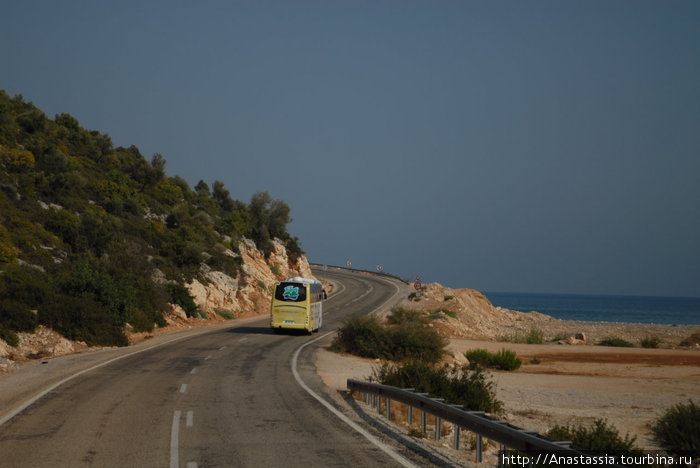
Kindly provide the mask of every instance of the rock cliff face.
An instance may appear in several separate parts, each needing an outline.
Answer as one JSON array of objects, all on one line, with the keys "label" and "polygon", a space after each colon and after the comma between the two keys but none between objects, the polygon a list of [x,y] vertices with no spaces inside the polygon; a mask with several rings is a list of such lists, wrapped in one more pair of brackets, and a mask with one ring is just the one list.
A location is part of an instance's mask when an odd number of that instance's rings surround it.
[{"label": "rock cliff face", "polygon": [[239,277],[235,279],[221,272],[209,271],[204,274],[208,284],[195,280],[188,285],[196,303],[209,319],[216,319],[218,311],[238,317],[265,314],[269,313],[272,288],[276,282],[295,276],[311,277],[312,273],[308,262],[305,256],[300,257],[294,262],[288,256],[284,245],[278,240],[273,241],[274,249],[267,260],[251,240],[246,239],[239,244],[239,248],[243,263]]}]

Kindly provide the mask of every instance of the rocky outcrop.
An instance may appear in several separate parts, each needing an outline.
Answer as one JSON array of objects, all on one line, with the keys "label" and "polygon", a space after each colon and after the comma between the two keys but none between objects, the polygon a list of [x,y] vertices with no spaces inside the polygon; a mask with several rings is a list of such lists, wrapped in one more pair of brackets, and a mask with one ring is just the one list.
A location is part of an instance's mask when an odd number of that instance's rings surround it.
[{"label": "rocky outcrop", "polygon": [[478,291],[470,289],[449,289],[437,283],[423,285],[420,297],[404,301],[403,306],[409,308],[418,309],[428,312],[436,319],[431,322],[436,329],[444,336],[454,338],[493,339],[499,337],[507,336],[530,329],[532,324],[544,321],[557,320],[549,316],[536,312],[525,313],[494,306],[483,294]]},{"label": "rocky outcrop", "polygon": [[188,287],[196,303],[209,319],[217,319],[218,311],[238,317],[264,314],[269,313],[272,288],[276,282],[294,276],[312,277],[310,265],[304,255],[293,262],[289,257],[283,243],[275,238],[273,242],[273,250],[267,260],[262,252],[257,249],[253,241],[245,239],[239,243],[239,249],[243,264],[237,279],[217,271],[204,271],[205,284],[195,279]]}]

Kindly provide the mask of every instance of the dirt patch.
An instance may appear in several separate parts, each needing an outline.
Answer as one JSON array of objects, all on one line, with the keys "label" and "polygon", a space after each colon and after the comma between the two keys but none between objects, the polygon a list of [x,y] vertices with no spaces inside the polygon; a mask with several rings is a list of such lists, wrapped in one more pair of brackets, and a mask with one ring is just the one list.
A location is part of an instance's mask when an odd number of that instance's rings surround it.
[{"label": "dirt patch", "polygon": [[620,431],[637,437],[637,444],[645,448],[657,448],[650,429],[653,423],[668,408],[678,403],[700,398],[700,351],[665,349],[619,348],[593,346],[531,345],[460,340],[452,340],[449,347],[452,353],[462,353],[469,349],[482,348],[494,351],[504,348],[512,350],[524,361],[522,367],[514,372],[491,372],[497,388],[497,397],[503,401],[506,412],[505,417],[515,425],[544,432],[556,424],[568,425],[589,424],[598,418],[606,419]]}]

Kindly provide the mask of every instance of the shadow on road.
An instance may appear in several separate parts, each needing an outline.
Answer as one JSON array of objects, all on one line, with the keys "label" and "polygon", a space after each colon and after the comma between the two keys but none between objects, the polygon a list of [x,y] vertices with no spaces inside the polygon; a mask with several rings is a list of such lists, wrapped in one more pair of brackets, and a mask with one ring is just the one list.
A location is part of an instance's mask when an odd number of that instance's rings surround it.
[{"label": "shadow on road", "polygon": [[227,333],[246,334],[254,334],[269,335],[273,334],[272,328],[268,327],[240,326],[242,327],[235,327],[228,330],[227,329]]},{"label": "shadow on road", "polygon": [[269,327],[262,327],[244,326],[232,328],[226,331],[228,333],[244,334],[265,335],[270,335],[274,334],[294,336],[310,336],[307,332],[303,330],[290,330],[289,329],[272,331],[274,330]]}]

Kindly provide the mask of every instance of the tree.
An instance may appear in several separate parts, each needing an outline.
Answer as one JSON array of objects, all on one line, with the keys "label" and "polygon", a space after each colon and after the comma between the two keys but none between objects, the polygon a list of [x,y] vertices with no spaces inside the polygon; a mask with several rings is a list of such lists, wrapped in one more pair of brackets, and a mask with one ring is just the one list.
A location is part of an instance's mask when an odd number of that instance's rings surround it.
[{"label": "tree", "polygon": [[219,206],[225,211],[230,211],[233,209],[234,205],[232,198],[231,198],[228,190],[224,188],[224,183],[218,180],[213,183],[213,197]]},{"label": "tree", "polygon": [[165,177],[165,173],[166,159],[159,153],[153,153],[151,161],[151,166],[154,171],[154,177],[157,181]]},{"label": "tree", "polygon": [[207,183],[202,180],[200,180],[196,185],[194,188],[198,196],[207,198],[211,197],[211,192],[209,187]]},{"label": "tree", "polygon": [[277,199],[270,202],[269,215],[269,231],[272,238],[276,237],[282,239],[288,236],[286,229],[287,224],[291,222],[290,213],[290,208],[288,204],[282,200]]}]

